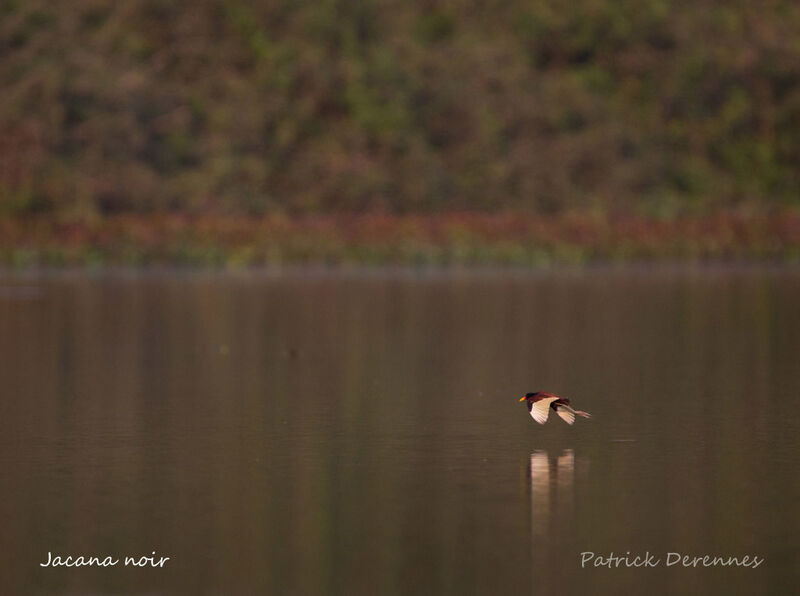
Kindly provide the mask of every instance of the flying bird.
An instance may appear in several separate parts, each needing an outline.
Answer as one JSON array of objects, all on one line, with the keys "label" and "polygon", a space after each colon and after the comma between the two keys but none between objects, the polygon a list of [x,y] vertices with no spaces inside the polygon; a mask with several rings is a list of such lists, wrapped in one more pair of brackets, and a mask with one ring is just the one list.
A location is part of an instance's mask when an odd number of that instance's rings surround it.
[{"label": "flying bird", "polygon": [[558,416],[562,418],[567,424],[572,425],[576,415],[581,416],[589,419],[591,415],[586,412],[573,409],[570,405],[570,400],[547,392],[529,392],[518,401],[522,402],[526,400],[528,409],[533,419],[540,424],[544,424],[547,421],[550,409],[554,410]]}]

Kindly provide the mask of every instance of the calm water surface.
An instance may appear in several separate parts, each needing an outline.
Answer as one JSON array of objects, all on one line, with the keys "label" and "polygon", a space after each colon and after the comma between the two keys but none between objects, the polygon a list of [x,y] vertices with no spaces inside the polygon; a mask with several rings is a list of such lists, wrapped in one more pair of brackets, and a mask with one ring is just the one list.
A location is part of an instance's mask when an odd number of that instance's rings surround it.
[{"label": "calm water surface", "polygon": [[[0,277],[0,594],[562,594],[793,593],[800,579],[800,270],[675,269],[543,273],[424,273],[60,274]],[[594,417],[570,427],[554,417],[543,428],[533,422],[518,397],[535,388],[565,394]],[[163,568],[42,568],[49,552],[62,556],[151,555],[171,557]],[[758,569],[665,567],[668,554],[763,557]],[[658,568],[581,568],[581,552],[652,555],[662,560]]]}]

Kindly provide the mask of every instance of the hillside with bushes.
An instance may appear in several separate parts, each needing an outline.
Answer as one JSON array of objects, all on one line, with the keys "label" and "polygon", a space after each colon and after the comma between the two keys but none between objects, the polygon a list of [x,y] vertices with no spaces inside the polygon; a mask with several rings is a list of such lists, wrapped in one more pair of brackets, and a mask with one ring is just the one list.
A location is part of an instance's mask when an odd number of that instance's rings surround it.
[{"label": "hillside with bushes", "polygon": [[0,211],[4,216],[37,213],[81,217],[122,213],[285,215],[352,212],[411,213],[466,211],[552,214],[567,211],[628,212],[663,217],[740,206],[796,205],[800,200],[800,6],[790,1],[743,2],[636,0],[435,1],[341,0],[250,2],[238,1],[104,0],[2,0],[0,6]]}]

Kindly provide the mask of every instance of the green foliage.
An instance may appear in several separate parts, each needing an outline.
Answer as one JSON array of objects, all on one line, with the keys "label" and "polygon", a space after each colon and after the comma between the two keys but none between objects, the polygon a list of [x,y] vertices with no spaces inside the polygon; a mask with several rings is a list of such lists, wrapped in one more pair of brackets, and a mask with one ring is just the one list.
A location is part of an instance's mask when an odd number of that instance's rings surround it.
[{"label": "green foliage", "polygon": [[434,11],[424,13],[418,17],[414,30],[415,35],[420,41],[430,44],[440,42],[449,38],[453,35],[456,25],[455,19],[452,14],[441,10],[432,10]]},{"label": "green foliage", "polygon": [[47,210],[56,214],[178,211],[221,214],[322,213],[362,210],[400,213],[474,210],[552,213],[575,209],[676,214],[726,206],[800,202],[800,85],[797,78],[800,8],[787,0],[766,3],[645,0],[545,0],[474,3],[371,0],[275,1],[271,2],[142,0],[114,3],[92,0],[65,2],[1,0],[0,5],[0,197],[0,211],[8,215]]}]

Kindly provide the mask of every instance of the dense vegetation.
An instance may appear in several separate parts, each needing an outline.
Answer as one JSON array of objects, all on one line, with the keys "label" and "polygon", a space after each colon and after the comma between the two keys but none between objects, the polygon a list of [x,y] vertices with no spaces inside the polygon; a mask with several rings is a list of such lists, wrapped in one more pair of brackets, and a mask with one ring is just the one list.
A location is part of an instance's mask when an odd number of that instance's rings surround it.
[{"label": "dense vegetation", "polygon": [[757,210],[800,203],[800,4],[786,0],[719,2],[715,0],[483,0],[275,0],[267,2],[147,0],[107,1],[0,0],[0,217],[52,214],[72,220],[119,213],[180,213],[227,215],[311,214],[362,211],[398,213],[472,211],[633,213],[661,217],[741,206]]}]

